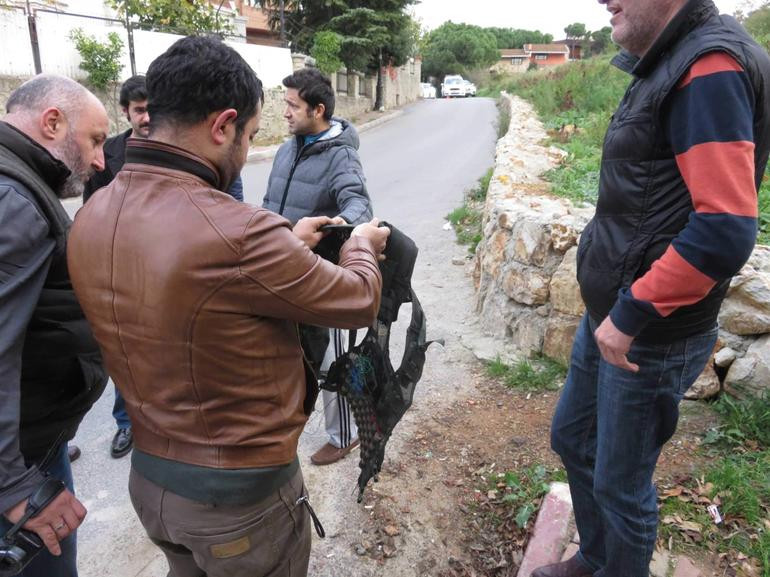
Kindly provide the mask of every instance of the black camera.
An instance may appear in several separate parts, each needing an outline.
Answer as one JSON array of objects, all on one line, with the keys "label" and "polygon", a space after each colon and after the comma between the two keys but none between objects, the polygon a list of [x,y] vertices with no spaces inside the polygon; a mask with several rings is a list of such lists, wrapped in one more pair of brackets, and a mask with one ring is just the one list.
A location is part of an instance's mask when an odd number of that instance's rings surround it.
[{"label": "black camera", "polygon": [[48,476],[41,486],[29,497],[25,512],[21,519],[0,538],[0,577],[10,577],[20,573],[44,547],[42,540],[34,533],[21,528],[29,519],[37,515],[57,497],[65,488],[64,484],[59,480]]},{"label": "black camera", "polygon": [[29,563],[44,547],[44,545],[40,538],[34,533],[26,530],[21,529],[9,539],[4,536],[0,538],[0,577],[13,576],[19,574]]}]

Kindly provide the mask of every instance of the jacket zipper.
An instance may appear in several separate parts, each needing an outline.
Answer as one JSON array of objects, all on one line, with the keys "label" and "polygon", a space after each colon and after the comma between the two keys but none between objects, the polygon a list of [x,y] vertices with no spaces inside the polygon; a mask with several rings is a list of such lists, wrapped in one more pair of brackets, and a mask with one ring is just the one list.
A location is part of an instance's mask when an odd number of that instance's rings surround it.
[{"label": "jacket zipper", "polygon": [[291,167],[288,179],[284,189],[282,198],[278,214],[283,215],[284,210],[288,195],[289,188],[296,168],[301,158],[303,153],[307,147],[312,146],[313,142],[309,145],[304,145],[300,147]]}]

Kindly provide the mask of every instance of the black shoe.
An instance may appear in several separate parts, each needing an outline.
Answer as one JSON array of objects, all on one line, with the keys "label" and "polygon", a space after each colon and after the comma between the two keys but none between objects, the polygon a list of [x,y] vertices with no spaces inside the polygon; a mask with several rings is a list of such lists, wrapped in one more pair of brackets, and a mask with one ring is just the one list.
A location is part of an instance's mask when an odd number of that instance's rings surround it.
[{"label": "black shoe", "polygon": [[124,456],[131,451],[133,444],[133,439],[131,427],[126,428],[120,428],[116,433],[111,444],[111,456],[114,458],[119,458]]},{"label": "black shoe", "polygon": [[81,451],[78,446],[74,445],[68,445],[67,450],[69,462],[73,462],[79,458],[81,454]]},{"label": "black shoe", "polygon": [[532,572],[531,577],[591,577],[595,573],[585,566],[576,555],[565,561],[537,568]]}]

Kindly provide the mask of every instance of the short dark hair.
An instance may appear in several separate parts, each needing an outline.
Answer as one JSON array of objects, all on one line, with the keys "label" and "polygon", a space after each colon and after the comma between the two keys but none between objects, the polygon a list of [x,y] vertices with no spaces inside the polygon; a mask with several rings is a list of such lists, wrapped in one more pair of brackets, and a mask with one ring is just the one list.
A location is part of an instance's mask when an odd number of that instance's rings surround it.
[{"label": "short dark hair", "polygon": [[283,79],[283,85],[288,88],[297,89],[299,97],[306,102],[312,109],[321,104],[325,106],[324,116],[325,120],[331,120],[335,107],[335,95],[329,78],[325,76],[316,68],[307,67],[298,70],[292,74]]},{"label": "short dark hair", "polygon": [[120,105],[124,108],[128,108],[130,102],[138,102],[147,100],[148,96],[147,95],[146,80],[144,75],[135,75],[126,80],[121,87],[119,99]]},{"label": "short dark hair", "polygon": [[189,126],[203,121],[211,112],[232,108],[238,113],[235,125],[238,135],[242,133],[247,121],[256,114],[258,103],[264,101],[262,85],[256,74],[240,54],[217,38],[202,36],[189,36],[176,41],[170,48],[151,63],[146,78],[151,134],[157,126],[168,124]]}]

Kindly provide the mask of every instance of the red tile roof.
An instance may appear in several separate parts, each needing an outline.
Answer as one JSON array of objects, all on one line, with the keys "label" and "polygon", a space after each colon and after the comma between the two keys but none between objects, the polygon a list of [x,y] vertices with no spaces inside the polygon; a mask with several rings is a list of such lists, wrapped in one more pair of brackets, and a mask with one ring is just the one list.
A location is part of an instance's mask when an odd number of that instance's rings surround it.
[{"label": "red tile roof", "polygon": [[523,49],[500,49],[500,58],[507,58],[521,56],[525,57],[529,54]]},{"label": "red tile roof", "polygon": [[564,44],[524,44],[524,50],[534,53],[561,53],[568,54],[569,50],[568,46]]}]

